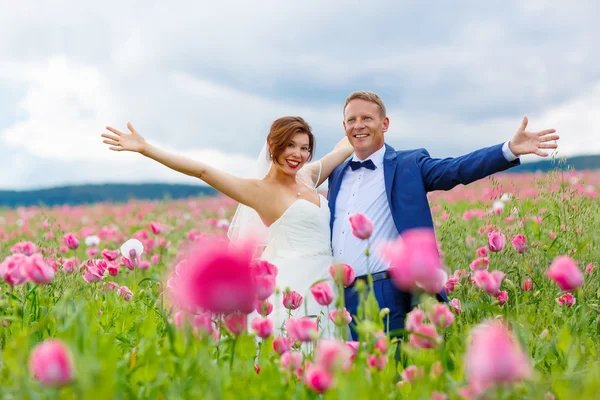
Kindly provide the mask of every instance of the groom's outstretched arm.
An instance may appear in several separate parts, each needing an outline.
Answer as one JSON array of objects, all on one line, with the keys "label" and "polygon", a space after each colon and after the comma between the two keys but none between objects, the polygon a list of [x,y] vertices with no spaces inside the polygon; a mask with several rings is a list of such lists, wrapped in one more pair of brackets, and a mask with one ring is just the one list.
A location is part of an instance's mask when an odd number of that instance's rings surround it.
[{"label": "groom's outstretched arm", "polygon": [[509,168],[520,164],[518,157],[522,155],[533,154],[543,157],[549,156],[542,149],[557,149],[557,143],[548,143],[560,139],[553,129],[548,129],[537,132],[530,132],[526,130],[528,120],[525,116],[519,128],[511,140],[505,143],[478,150],[463,156],[455,158],[435,159],[430,157],[429,153],[424,149],[420,150],[417,156],[417,162],[427,191],[442,190],[448,190],[459,184],[468,184],[497,172],[503,171]]},{"label": "groom's outstretched arm", "polygon": [[444,190],[449,190],[459,184],[465,185],[490,175],[497,172],[503,171],[512,167],[520,164],[520,160],[515,157],[506,156],[502,150],[503,144],[502,144],[478,150],[460,157],[439,159],[440,158],[431,158],[427,150],[421,148],[417,155],[417,164],[420,168],[424,184],[427,191]]}]

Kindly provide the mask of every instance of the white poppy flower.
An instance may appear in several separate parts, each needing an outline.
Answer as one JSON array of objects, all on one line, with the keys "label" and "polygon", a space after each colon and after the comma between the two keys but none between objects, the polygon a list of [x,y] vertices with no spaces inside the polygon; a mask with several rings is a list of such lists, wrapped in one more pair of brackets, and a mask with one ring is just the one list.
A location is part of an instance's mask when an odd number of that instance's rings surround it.
[{"label": "white poppy flower", "polygon": [[502,211],[504,210],[505,206],[504,202],[499,200],[493,203],[492,208],[495,211],[499,210]]},{"label": "white poppy flower", "polygon": [[93,235],[85,238],[85,242],[86,246],[91,247],[95,247],[99,246],[100,242],[100,238],[98,236],[94,235]]},{"label": "white poppy flower", "polygon": [[139,258],[142,254],[144,250],[144,246],[139,240],[135,239],[130,239],[121,246],[120,250],[122,255],[126,258],[132,260],[132,252],[134,252],[136,258]]}]

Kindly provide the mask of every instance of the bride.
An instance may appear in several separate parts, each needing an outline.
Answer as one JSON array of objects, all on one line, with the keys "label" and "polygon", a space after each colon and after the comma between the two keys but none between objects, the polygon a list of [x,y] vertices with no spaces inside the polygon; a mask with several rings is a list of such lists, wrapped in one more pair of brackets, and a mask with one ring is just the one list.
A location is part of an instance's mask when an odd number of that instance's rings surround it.
[{"label": "bride", "polygon": [[[240,178],[198,161],[170,153],[149,143],[128,123],[129,134],[110,127],[105,128],[110,132],[101,135],[110,150],[137,152],[174,170],[200,179],[222,193],[240,203],[231,225],[229,235],[232,240],[236,240],[247,234],[258,235],[261,246],[260,259],[270,262],[278,268],[277,287],[281,293],[288,289],[300,293],[304,298],[304,304],[291,315],[297,317],[305,315],[320,318],[320,329],[327,337],[336,331],[327,314],[327,309],[316,302],[310,292],[310,288],[314,282],[328,278],[328,269],[332,262],[330,239],[330,213],[326,198],[317,192],[317,187],[325,181],[336,167],[346,160],[354,150],[345,136],[333,150],[315,163],[307,163],[313,159],[315,140],[310,127],[301,117],[283,117],[274,121],[267,137],[265,146],[256,166],[255,178]],[[280,328],[287,318],[288,312],[283,306],[280,294],[269,299],[273,305],[273,311],[269,318],[273,319],[276,330]]]}]

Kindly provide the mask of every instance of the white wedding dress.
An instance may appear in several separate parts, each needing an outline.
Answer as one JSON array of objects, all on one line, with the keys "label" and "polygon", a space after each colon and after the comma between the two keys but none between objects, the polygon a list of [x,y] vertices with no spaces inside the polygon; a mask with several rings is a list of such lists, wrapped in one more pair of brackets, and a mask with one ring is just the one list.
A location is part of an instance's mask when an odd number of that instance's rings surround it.
[{"label": "white wedding dress", "polygon": [[283,293],[288,289],[300,293],[303,297],[302,305],[298,309],[291,312],[291,316],[295,318],[306,316],[315,318],[319,317],[319,333],[324,337],[333,337],[335,333],[335,327],[329,318],[328,312],[336,307],[333,303],[328,307],[319,305],[310,291],[311,285],[320,280],[326,280],[335,291],[335,286],[327,271],[332,263],[332,254],[330,242],[330,214],[327,199],[319,194],[319,205],[303,199],[298,199],[285,211],[281,217],[268,228],[269,236],[267,245],[260,258],[274,264],[278,269],[277,282],[276,286],[280,293],[272,295],[269,300],[273,305],[273,311],[269,316],[274,322],[275,336],[280,336],[281,328],[289,318],[289,311],[283,306]]},{"label": "white wedding dress", "polygon": [[[258,215],[250,211],[246,216],[239,218],[238,222],[242,227],[256,227],[261,225],[265,235],[264,249],[258,258],[269,262],[277,267],[276,292],[268,299],[273,305],[273,312],[267,316],[274,321],[274,336],[281,336],[286,322],[290,317],[297,318],[307,316],[318,319],[319,333],[322,337],[333,337],[335,333],[335,326],[329,318],[328,311],[335,308],[334,302],[328,307],[322,306],[316,302],[310,290],[311,286],[318,281],[327,280],[337,297],[336,287],[328,272],[333,260],[330,235],[330,213],[327,199],[318,193],[319,205],[301,198],[294,201],[277,221],[273,223],[267,228],[257,221]],[[291,312],[283,306],[283,294],[287,289],[298,292],[303,298],[301,306]],[[314,177],[307,173],[307,169],[303,168],[298,174],[299,180],[317,193],[316,184],[319,181],[321,166],[317,161]],[[260,315],[255,311],[248,316],[248,327],[250,331],[251,320]],[[242,234],[233,234],[234,238]]]}]

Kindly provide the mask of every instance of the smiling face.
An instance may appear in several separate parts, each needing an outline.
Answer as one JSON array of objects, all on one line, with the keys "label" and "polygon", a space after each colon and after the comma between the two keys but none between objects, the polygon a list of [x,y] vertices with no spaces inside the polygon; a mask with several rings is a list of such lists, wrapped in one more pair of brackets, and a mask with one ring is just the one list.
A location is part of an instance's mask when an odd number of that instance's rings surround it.
[{"label": "smiling face", "polygon": [[350,101],[347,105],[344,111],[344,121],[343,123],[346,134],[355,151],[356,156],[362,161],[384,146],[384,133],[387,132],[389,125],[389,120],[384,114],[381,108],[376,103],[366,100],[357,98]]},{"label": "smiling face", "polygon": [[310,149],[310,142],[308,134],[302,133],[296,133],[291,139],[283,151],[273,159],[273,165],[284,173],[290,175],[295,175],[300,168],[309,160],[311,152]]},{"label": "smiling face", "polygon": [[308,124],[302,117],[283,117],[274,121],[271,127],[267,140],[270,155],[269,158],[272,162],[274,169],[287,175],[295,175],[297,172],[306,162],[311,160],[314,152],[315,144],[315,139]]}]

